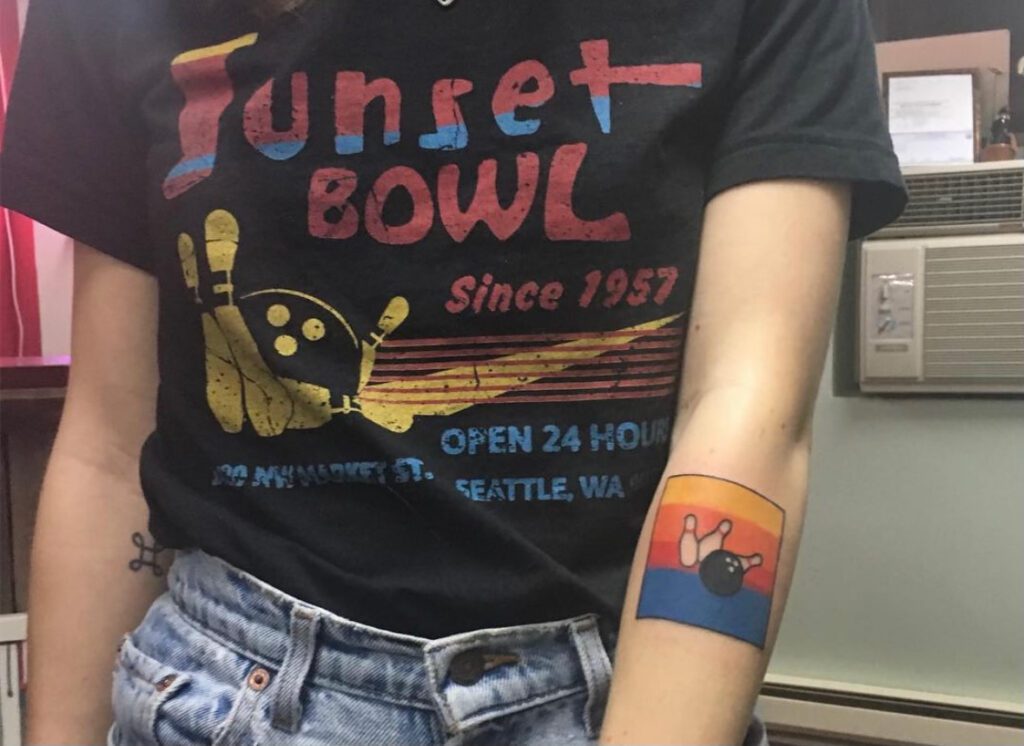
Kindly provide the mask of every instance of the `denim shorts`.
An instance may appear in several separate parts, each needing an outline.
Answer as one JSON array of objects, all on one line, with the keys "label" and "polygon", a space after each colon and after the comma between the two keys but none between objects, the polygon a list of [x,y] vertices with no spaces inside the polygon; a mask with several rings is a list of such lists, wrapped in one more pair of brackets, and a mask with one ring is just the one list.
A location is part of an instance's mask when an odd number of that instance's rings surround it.
[{"label": "denim shorts", "polygon": [[[431,640],[376,629],[311,606],[200,550],[179,551],[169,573],[169,590],[154,602],[140,625],[122,638],[114,672],[112,697],[115,720],[108,733],[108,746],[375,746],[398,745],[493,746],[595,743],[609,688],[611,663],[594,615],[548,623],[482,630]],[[744,746],[767,746],[763,725],[755,718]]]}]

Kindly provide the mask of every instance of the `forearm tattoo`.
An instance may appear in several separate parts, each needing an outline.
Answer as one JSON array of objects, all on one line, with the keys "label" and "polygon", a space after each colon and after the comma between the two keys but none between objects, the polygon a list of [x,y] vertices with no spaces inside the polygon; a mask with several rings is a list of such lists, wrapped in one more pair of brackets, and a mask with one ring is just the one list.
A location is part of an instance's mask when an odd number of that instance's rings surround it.
[{"label": "forearm tattoo", "polygon": [[661,618],[714,631],[764,648],[784,527],[784,512],[777,504],[748,488],[731,481],[703,475],[681,475],[668,478],[657,511],[637,611],[637,618]]},{"label": "forearm tattoo", "polygon": [[138,550],[139,556],[130,560],[128,566],[133,571],[138,572],[147,567],[151,568],[153,575],[160,578],[164,573],[164,568],[158,563],[158,555],[166,549],[153,539],[151,544],[146,544],[146,538],[141,532],[134,532],[132,536],[132,542]]}]

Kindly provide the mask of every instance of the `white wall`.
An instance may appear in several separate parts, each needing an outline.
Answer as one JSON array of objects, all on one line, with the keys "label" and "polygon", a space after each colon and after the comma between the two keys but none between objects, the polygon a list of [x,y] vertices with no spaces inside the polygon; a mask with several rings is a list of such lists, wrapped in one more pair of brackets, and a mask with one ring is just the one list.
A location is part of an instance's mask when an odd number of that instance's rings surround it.
[{"label": "white wall", "polygon": [[[73,245],[70,239],[40,224],[35,224],[34,233],[42,351],[42,356],[63,356],[70,354],[70,341]],[[29,0],[17,0],[17,5],[20,27],[23,28]]]},{"label": "white wall", "polygon": [[772,667],[772,673],[1021,703],[1024,682],[1024,400],[852,399],[833,397],[827,384],[832,372],[827,370],[816,413],[810,502],[796,578]]},{"label": "white wall", "polygon": [[64,356],[70,354],[70,338],[72,287],[73,241],[43,225],[36,223],[34,229],[37,282],[40,310],[41,351],[43,356]]}]

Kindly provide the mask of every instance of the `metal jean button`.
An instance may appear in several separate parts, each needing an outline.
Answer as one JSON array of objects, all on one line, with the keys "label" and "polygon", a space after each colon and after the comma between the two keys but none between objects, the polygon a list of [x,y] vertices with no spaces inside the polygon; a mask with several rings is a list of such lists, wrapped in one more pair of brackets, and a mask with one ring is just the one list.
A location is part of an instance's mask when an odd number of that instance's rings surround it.
[{"label": "metal jean button", "polygon": [[261,667],[257,667],[252,670],[247,678],[247,683],[250,688],[256,691],[262,691],[270,683],[270,675],[268,671]]},{"label": "metal jean button", "polygon": [[519,656],[511,653],[490,653],[478,648],[461,651],[453,657],[449,665],[448,673],[450,680],[459,685],[471,685],[477,683],[487,671],[499,666],[513,664],[519,662]]}]

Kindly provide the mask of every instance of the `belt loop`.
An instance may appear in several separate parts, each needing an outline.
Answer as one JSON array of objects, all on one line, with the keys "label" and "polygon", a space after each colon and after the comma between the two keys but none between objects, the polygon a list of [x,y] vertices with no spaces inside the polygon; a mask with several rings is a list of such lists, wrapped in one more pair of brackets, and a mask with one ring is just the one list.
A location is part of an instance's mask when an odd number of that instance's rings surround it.
[{"label": "belt loop", "polygon": [[599,631],[596,617],[590,616],[573,621],[570,626],[571,636],[576,649],[588,688],[588,696],[584,712],[584,723],[587,737],[591,739],[598,738],[608,698],[612,672],[611,664]]},{"label": "belt loop", "polygon": [[320,617],[314,610],[295,604],[291,609],[289,629],[289,646],[280,670],[276,677],[270,704],[271,723],[274,728],[293,734],[298,731],[302,712],[300,697],[303,685],[310,668],[315,650]]}]

